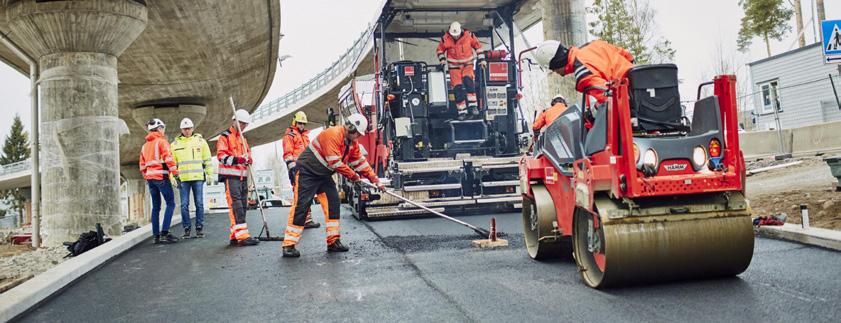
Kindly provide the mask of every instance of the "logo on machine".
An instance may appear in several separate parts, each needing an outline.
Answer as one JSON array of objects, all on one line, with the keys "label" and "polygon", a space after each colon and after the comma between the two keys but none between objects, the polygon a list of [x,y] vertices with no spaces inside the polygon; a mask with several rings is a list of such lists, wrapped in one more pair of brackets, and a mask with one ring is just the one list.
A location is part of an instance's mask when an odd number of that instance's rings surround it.
[{"label": "logo on machine", "polygon": [[415,75],[415,71],[414,66],[405,66],[404,69],[404,74],[407,76],[413,76]]},{"label": "logo on machine", "polygon": [[664,165],[664,168],[668,171],[672,172],[683,171],[687,169],[688,165],[683,163],[678,163],[674,164]]}]

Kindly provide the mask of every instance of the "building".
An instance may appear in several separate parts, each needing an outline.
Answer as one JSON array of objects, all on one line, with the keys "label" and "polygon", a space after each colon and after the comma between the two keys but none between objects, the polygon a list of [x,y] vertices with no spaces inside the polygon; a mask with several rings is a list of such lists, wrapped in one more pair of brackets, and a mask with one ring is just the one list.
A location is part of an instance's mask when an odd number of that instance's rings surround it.
[{"label": "building", "polygon": [[841,95],[841,78],[838,65],[825,65],[820,42],[756,61],[748,64],[750,70],[754,103],[754,122],[757,130],[777,129],[773,107],[777,107],[782,128],[793,128],[841,120],[841,106],[836,95]]}]

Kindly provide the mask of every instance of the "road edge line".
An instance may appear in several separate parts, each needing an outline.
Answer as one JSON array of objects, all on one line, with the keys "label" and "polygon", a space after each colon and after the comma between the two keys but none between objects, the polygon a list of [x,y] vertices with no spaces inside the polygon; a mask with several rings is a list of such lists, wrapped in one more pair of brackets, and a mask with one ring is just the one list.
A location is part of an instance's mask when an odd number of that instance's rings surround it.
[{"label": "road edge line", "polygon": [[803,229],[800,225],[794,224],[786,223],[782,226],[761,226],[758,230],[759,235],[764,237],[777,239],[824,248],[836,251],[841,251],[841,231],[817,228],[813,228]]}]

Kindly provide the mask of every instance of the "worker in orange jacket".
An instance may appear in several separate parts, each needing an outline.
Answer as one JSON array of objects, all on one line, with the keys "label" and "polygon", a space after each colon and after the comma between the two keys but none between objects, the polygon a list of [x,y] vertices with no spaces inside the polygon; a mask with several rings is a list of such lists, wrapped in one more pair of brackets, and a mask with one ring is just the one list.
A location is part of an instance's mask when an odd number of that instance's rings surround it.
[{"label": "worker in orange jacket", "polygon": [[540,113],[535,120],[533,124],[533,131],[536,137],[540,133],[542,129],[552,124],[567,108],[566,102],[564,98],[560,96],[556,96],[551,102],[551,106]]},{"label": "worker in orange jacket", "polygon": [[436,51],[440,64],[448,66],[451,85],[454,93],[459,121],[467,118],[468,111],[475,116],[479,114],[474,71],[474,62],[478,57],[480,66],[486,66],[484,54],[481,50],[482,46],[475,35],[469,30],[462,29],[461,24],[457,21],[452,23],[448,31],[442,37]]},{"label": "worker in orange jacket", "polygon": [[[597,87],[607,89],[607,82],[618,80],[624,77],[628,70],[634,66],[634,56],[625,49],[613,45],[601,40],[595,40],[580,47],[574,47],[567,48],[557,41],[546,41],[539,45],[534,55],[539,64],[563,76],[573,74],[576,80],[576,90],[583,93],[588,87]],[[587,90],[587,94],[595,98],[600,104],[606,102],[607,98],[601,89],[592,88]]]},{"label": "worker in orange jacket", "polygon": [[[310,141],[308,136],[310,131],[305,128],[308,122],[306,114],[302,111],[298,111],[293,118],[292,125],[286,129],[286,133],[283,137],[283,157],[287,167],[290,181],[294,191],[295,182],[294,179],[297,158],[306,148]],[[311,210],[308,210],[304,227],[305,229],[312,228],[317,228],[321,225],[313,221]],[[322,205],[325,215],[328,211],[326,206]],[[318,194],[322,195],[323,193]]]},{"label": "worker in orange jacket", "polygon": [[253,162],[250,148],[246,140],[238,130],[237,123],[243,131],[251,121],[251,115],[245,110],[241,109],[236,111],[232,119],[232,126],[220,134],[216,147],[219,164],[218,176],[220,182],[224,182],[226,187],[226,196],[229,208],[230,228],[230,245],[249,246],[257,245],[259,240],[250,236],[246,221],[246,211],[248,191],[248,168]]},{"label": "worker in orange jacket", "polygon": [[340,201],[336,185],[332,177],[337,171],[352,182],[361,181],[361,174],[382,190],[383,186],[363,155],[360,146],[356,140],[367,131],[368,121],[362,114],[354,113],[348,117],[345,125],[327,128],[316,137],[298,158],[295,177],[294,200],[289,215],[283,243],[283,257],[299,257],[300,254],[295,247],[302,236],[306,214],[310,207],[314,196],[318,193],[326,193],[319,198],[319,202],[329,210],[325,215],[328,252],[345,252],[349,250],[340,240]]},{"label": "worker in orange jacket", "polygon": [[[165,125],[160,119],[153,119],[146,123],[148,133],[140,154],[139,165],[140,170],[147,182],[152,202],[151,220],[152,224],[152,231],[155,244],[166,244],[178,242],[178,239],[169,232],[170,224],[175,208],[174,194],[170,181],[170,176],[178,177],[178,169],[170,150],[170,146],[164,135]],[[161,199],[163,195],[166,205],[162,227],[158,228],[160,224],[159,218],[161,207]]]}]

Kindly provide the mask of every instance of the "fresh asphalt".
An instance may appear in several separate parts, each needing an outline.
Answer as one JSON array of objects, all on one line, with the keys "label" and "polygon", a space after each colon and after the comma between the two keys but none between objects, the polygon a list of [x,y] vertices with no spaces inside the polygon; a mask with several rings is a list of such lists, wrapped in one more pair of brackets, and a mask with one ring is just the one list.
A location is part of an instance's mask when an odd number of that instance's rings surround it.
[{"label": "fresh asphalt", "polygon": [[[19,319],[26,322],[244,322],[264,321],[315,322],[350,321],[375,322],[407,321],[484,322],[590,322],[769,321],[836,322],[841,315],[841,253],[785,242],[758,238],[752,264],[744,274],[733,278],[598,290],[585,287],[570,259],[536,263],[524,251],[520,214],[496,214],[500,231],[506,232],[511,245],[504,249],[484,250],[471,248],[470,241],[475,238],[469,229],[435,218],[393,221],[361,222],[343,214],[342,239],[352,250],[338,255],[325,253],[324,228],[306,230],[300,246],[300,259],[281,259],[281,242],[264,242],[255,247],[228,247],[228,215],[220,213],[207,216],[207,238],[186,240],[174,245],[153,245],[149,240],[91,273]],[[281,233],[288,209],[280,208],[267,211],[273,235]],[[461,216],[462,220],[487,227],[490,215]],[[248,217],[251,234],[259,233],[260,215],[252,210]]]}]

